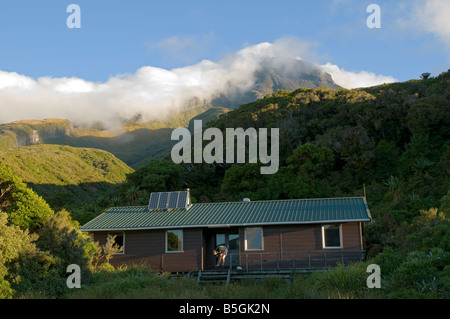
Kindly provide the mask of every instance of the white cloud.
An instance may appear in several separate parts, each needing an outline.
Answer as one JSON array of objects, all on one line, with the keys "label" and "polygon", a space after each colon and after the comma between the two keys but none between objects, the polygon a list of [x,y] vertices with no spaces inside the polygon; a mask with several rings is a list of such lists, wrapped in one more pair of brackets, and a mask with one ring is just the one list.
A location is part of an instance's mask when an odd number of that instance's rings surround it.
[{"label": "white cloud", "polygon": [[373,86],[385,83],[390,83],[398,81],[391,76],[379,75],[371,72],[365,71],[353,72],[342,69],[337,66],[330,63],[326,64],[321,66],[324,71],[330,74],[335,82],[339,85],[345,88],[349,89],[361,87],[366,87]]},{"label": "white cloud", "polygon": [[268,53],[261,49],[270,44],[263,44],[247,48],[217,63],[206,60],[191,66],[169,70],[148,66],[143,67],[132,74],[124,74],[112,77],[108,81],[101,83],[95,83],[77,78],[58,78],[44,77],[35,79],[12,72],[0,71],[0,123],[26,119],[61,118],[66,118],[76,122],[101,122],[112,125],[116,125],[118,120],[130,118],[140,113],[144,120],[158,119],[183,109],[188,99],[195,97],[206,100],[219,91],[225,91],[230,88],[238,87],[244,89],[252,85],[253,81],[252,75],[258,65],[257,57]]},{"label": "white cloud", "polygon": [[410,19],[410,24],[418,25],[426,31],[437,35],[446,46],[450,47],[450,1],[446,0],[427,0],[423,1],[415,1],[413,13]]},{"label": "white cloud", "polygon": [[18,73],[13,72],[9,72],[1,71],[0,69],[0,90],[8,89],[9,90],[15,90],[30,89],[34,87],[36,83],[35,82],[35,81],[25,76],[17,74]]},{"label": "white cloud", "polygon": [[[0,123],[29,119],[60,118],[68,119],[76,123],[90,123],[101,122],[106,125],[115,126],[123,119],[129,119],[140,113],[144,120],[161,119],[184,109],[189,99],[196,97],[207,102],[217,93],[232,94],[247,90],[254,85],[254,73],[261,67],[273,62],[275,57],[290,58],[310,56],[313,45],[293,39],[284,38],[272,43],[263,43],[249,46],[216,62],[205,60],[189,66],[169,70],[145,65],[134,73],[115,76],[104,82],[96,83],[78,78],[58,78],[44,77],[35,79],[12,72],[0,71]],[[366,72],[353,73],[343,70],[334,65],[328,64],[322,67],[330,73],[338,84],[345,87],[366,86],[391,81],[395,79]]]}]

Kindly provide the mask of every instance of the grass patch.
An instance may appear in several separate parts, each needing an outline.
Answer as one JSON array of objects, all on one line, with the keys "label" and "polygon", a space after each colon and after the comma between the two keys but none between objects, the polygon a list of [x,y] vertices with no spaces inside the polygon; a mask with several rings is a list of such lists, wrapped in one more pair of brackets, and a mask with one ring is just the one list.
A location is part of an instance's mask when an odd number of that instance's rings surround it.
[{"label": "grass patch", "polygon": [[289,299],[370,298],[374,296],[368,291],[365,280],[367,278],[365,273],[363,282],[363,266],[357,265],[348,268],[341,268],[319,273],[315,273],[307,277],[296,275],[291,282],[280,278],[248,279],[234,281],[227,285],[210,283],[198,285],[196,279],[182,276],[174,277],[169,274],[155,272],[145,267],[139,266],[125,267],[117,270],[107,269],[95,271],[89,284],[83,285],[81,289],[73,289],[63,297],[69,299],[175,299]]}]

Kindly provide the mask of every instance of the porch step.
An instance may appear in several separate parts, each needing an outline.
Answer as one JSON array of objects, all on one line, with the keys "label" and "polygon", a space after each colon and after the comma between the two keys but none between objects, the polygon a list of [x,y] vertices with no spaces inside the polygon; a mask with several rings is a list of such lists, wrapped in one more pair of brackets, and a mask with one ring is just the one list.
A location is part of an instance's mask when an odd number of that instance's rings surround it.
[{"label": "porch step", "polygon": [[204,271],[200,271],[198,272],[197,281],[198,284],[207,283],[224,283],[228,284],[230,281],[231,270],[205,270]]},{"label": "porch step", "polygon": [[253,279],[258,280],[268,278],[279,278],[291,281],[293,280],[292,271],[269,270],[263,270],[261,271],[258,270],[254,271],[233,271],[230,277],[231,280]]},{"label": "porch step", "polygon": [[[212,283],[216,284],[223,283],[227,284],[234,280],[251,279],[259,280],[267,278],[278,278],[290,281],[294,280],[293,279],[293,272],[290,270],[282,271],[284,270],[264,270],[244,271],[224,269],[225,270],[208,270],[200,271],[196,274],[198,284],[208,283]],[[311,272],[308,271],[298,271],[295,273],[299,274],[303,273],[306,274]],[[196,276],[192,272],[189,276],[191,277]]]}]

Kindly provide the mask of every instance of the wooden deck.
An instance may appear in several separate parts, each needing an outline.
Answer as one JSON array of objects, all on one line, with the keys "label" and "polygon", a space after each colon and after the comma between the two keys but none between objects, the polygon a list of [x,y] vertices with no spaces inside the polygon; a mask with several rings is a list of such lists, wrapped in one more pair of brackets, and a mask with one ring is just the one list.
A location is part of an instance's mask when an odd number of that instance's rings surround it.
[{"label": "wooden deck", "polygon": [[297,252],[283,253],[257,252],[233,254],[227,255],[228,260],[226,266],[219,268],[190,272],[187,276],[197,278],[198,284],[209,283],[228,283],[235,280],[239,280],[247,278],[257,279],[272,278],[280,278],[288,280],[292,280],[294,275],[303,274],[307,274],[318,271],[323,271],[327,269],[335,267],[340,264],[345,266],[353,262],[363,260],[365,256],[365,251],[330,251],[316,252]]},{"label": "wooden deck", "polygon": [[230,270],[239,269],[247,271],[254,270],[291,270],[295,269],[300,270],[306,270],[325,269],[339,265],[337,264],[345,265],[365,259],[365,251],[357,250],[328,250],[326,251],[282,252],[247,252],[236,254],[229,254],[227,262],[227,266]]}]

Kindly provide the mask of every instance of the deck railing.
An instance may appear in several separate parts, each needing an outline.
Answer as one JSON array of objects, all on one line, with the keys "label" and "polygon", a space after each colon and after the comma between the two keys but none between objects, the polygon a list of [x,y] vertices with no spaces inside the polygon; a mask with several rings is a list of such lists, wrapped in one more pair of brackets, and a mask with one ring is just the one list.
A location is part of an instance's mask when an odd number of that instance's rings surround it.
[{"label": "deck railing", "polygon": [[248,252],[232,253],[227,255],[229,268],[231,270],[239,266],[243,270],[247,271],[252,270],[260,270],[275,269],[279,270],[286,269],[299,269],[310,270],[325,269],[336,266],[339,264],[346,265],[353,262],[365,259],[365,251],[357,250],[343,250],[335,251],[329,250],[323,251],[284,252]]}]

